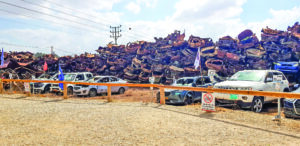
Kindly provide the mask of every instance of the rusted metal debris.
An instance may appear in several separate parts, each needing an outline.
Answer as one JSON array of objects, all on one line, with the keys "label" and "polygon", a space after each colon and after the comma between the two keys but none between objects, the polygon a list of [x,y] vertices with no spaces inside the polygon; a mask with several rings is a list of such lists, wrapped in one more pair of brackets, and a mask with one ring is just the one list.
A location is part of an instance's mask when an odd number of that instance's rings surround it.
[{"label": "rusted metal debris", "polygon": [[156,42],[149,42],[143,41],[131,42],[125,45],[117,45],[109,44],[104,47],[100,46],[97,50],[98,54],[91,54],[87,53],[79,55],[56,58],[52,55],[36,58],[29,52],[13,52],[5,53],[5,65],[0,69],[2,74],[8,72],[7,69],[13,70],[17,74],[19,78],[30,78],[31,74],[37,76],[42,73],[44,61],[48,63],[48,72],[57,72],[59,63],[65,72],[76,72],[89,71],[95,74],[102,75],[114,75],[118,77],[123,78],[131,82],[137,82],[148,83],[150,76],[155,76],[155,83],[171,84],[174,77],[193,76],[201,75],[199,67],[196,69],[193,67],[198,48],[201,48],[201,60],[202,74],[205,75],[208,69],[212,69],[216,70],[220,78],[229,76],[240,70],[249,69],[272,69],[274,63],[280,61],[298,61],[300,58],[300,25],[296,22],[293,26],[288,27],[287,31],[275,30],[267,27],[262,29],[261,38],[261,42],[251,30],[244,30],[235,38],[228,36],[221,37],[215,44],[210,38],[203,38],[191,35],[188,40],[184,40],[186,34],[176,30],[164,38],[154,38]]}]

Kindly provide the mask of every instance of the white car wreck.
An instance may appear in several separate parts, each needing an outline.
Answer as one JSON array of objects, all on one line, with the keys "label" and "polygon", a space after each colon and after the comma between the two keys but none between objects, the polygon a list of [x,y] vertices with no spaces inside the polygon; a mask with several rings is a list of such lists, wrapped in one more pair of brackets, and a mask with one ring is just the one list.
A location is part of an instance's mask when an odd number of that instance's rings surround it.
[{"label": "white car wreck", "polygon": [[[285,76],[284,76],[282,72],[274,70],[243,70],[245,71],[240,71],[236,73],[226,81],[215,84],[214,88],[223,89],[242,90],[265,91],[285,92],[289,92],[289,83]],[[215,99],[216,97],[216,102],[223,104],[236,104],[242,108],[251,108],[255,112],[261,112],[263,108],[264,103],[268,103],[270,102],[277,101],[277,98],[271,97],[265,97],[249,95],[240,95],[220,93],[214,93]],[[273,75],[278,75],[282,77],[281,81],[277,83],[273,81]]]},{"label": "white car wreck", "polygon": [[[97,95],[98,94],[107,94],[107,86],[103,86],[87,85],[77,85],[74,87],[74,91],[75,95],[80,96],[88,96],[93,97]],[[121,79],[116,77],[110,76],[95,76],[94,78],[94,82],[97,83],[127,83],[127,81]],[[124,94],[127,89],[128,91],[128,87],[126,86],[111,86],[111,92],[114,93]]]}]

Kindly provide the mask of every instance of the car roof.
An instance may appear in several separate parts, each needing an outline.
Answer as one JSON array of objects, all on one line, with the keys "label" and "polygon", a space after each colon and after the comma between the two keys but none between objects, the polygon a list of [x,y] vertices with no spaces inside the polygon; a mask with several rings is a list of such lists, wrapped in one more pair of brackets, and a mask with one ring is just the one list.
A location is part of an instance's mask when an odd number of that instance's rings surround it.
[{"label": "car roof", "polygon": [[280,72],[282,71],[274,70],[243,70],[238,72],[248,71],[252,71],[263,72],[267,73],[268,72]]},{"label": "car roof", "polygon": [[177,79],[177,80],[180,79],[195,79],[203,77],[204,78],[208,78],[208,76],[196,76],[192,77],[182,77]]},{"label": "car roof", "polygon": [[[94,78],[98,78],[109,77],[113,77],[115,76],[94,76]],[[116,78],[118,78],[118,77],[114,77]]]}]

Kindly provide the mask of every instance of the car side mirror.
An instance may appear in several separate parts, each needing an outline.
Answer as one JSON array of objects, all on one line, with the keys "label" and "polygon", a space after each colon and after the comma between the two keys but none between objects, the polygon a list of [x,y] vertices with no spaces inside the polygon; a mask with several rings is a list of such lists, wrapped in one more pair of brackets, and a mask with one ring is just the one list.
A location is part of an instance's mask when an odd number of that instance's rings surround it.
[{"label": "car side mirror", "polygon": [[273,79],[272,78],[268,78],[267,77],[266,82],[273,82]]},{"label": "car side mirror", "polygon": [[192,87],[196,87],[196,84],[194,83],[192,83]]},{"label": "car side mirror", "polygon": [[76,78],[75,81],[78,81],[80,79]]}]

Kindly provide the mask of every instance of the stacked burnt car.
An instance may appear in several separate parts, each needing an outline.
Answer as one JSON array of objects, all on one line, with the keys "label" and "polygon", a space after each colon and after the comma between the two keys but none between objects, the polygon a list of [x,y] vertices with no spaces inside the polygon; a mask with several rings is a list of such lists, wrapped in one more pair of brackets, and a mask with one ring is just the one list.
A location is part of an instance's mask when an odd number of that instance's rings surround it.
[{"label": "stacked burnt car", "polygon": [[[34,58],[32,53],[28,52],[13,52],[4,54],[5,58],[4,66],[0,69],[2,72],[6,69],[12,69],[16,72],[28,77],[32,74],[42,73],[44,61],[48,63],[48,72],[58,72],[58,64],[60,64],[64,72],[77,72],[88,71],[100,75],[111,75],[126,79],[131,82],[140,82],[145,83],[149,82],[149,77],[155,76],[155,83],[164,83],[168,84],[172,82],[174,77],[176,78],[186,76],[206,75],[208,69],[216,70],[218,75],[224,77],[229,76],[238,71],[246,69],[272,69],[275,62],[282,61],[299,61],[300,57],[300,25],[296,22],[292,27],[288,27],[287,31],[274,30],[267,27],[262,29],[261,42],[251,30],[244,30],[235,38],[228,36],[221,37],[215,44],[210,38],[203,38],[191,35],[188,40],[184,40],[186,34],[176,31],[164,38],[154,38],[155,42],[138,41],[129,43],[125,45],[117,45],[109,44],[105,47],[100,47],[96,50],[99,54],[91,54],[87,53],[72,57],[68,56],[57,58],[51,55],[43,56],[45,57]],[[194,63],[198,49],[199,47],[201,51],[201,63],[202,73],[200,73],[200,68],[194,69]]]}]

